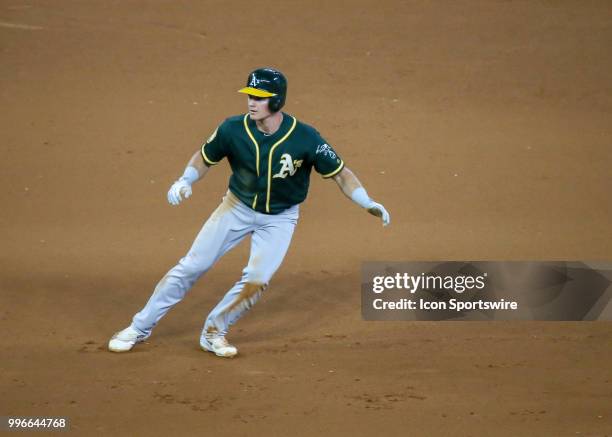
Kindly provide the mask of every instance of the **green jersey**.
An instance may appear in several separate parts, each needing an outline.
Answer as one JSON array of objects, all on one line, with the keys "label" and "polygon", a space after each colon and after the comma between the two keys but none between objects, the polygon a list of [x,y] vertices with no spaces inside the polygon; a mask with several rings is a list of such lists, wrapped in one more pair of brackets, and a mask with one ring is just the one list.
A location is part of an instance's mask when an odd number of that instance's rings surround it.
[{"label": "green jersey", "polygon": [[254,121],[246,114],[228,118],[216,129],[201,149],[202,157],[208,166],[215,165],[224,158],[228,159],[232,172],[229,182],[229,190],[253,210],[268,214],[276,214],[305,200],[308,191],[311,169],[313,168],[325,178],[333,177],[343,169],[345,163],[313,127],[298,121],[293,117],[283,112],[283,120],[278,130],[273,135],[267,135],[258,130]]}]

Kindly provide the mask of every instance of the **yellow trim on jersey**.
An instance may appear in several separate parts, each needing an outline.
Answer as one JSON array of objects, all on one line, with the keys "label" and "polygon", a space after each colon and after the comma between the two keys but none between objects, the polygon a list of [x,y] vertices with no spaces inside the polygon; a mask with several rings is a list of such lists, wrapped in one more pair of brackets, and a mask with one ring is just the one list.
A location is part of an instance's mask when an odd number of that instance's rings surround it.
[{"label": "yellow trim on jersey", "polygon": [[294,129],[296,127],[297,121],[295,117],[291,117],[293,118],[293,122],[291,127],[285,135],[271,147],[269,157],[268,167],[267,188],[266,209],[267,214],[271,211],[269,209],[270,195],[271,182],[272,164],[272,159],[275,148],[287,139]]},{"label": "yellow trim on jersey", "polygon": [[[249,137],[252,141],[255,146],[256,154],[256,172],[258,178],[259,176],[259,159],[260,161],[259,154],[259,146],[257,142],[249,129],[247,120],[248,118],[248,114],[245,114],[244,118],[243,119],[243,123],[246,131]],[[252,209],[256,209],[257,198],[257,194],[256,194],[252,205]]]},{"label": "yellow trim on jersey", "polygon": [[213,165],[217,164],[220,161],[216,161],[216,162],[209,159],[206,155],[204,151],[204,146],[205,148],[206,144],[204,144],[201,149],[201,153],[203,158],[206,163],[212,166]]},{"label": "yellow trim on jersey", "polygon": [[264,90],[251,87],[246,87],[239,90],[237,91],[240,93],[251,95],[264,98],[276,96],[277,94],[269,92]]},{"label": "yellow trim on jersey", "polygon": [[342,170],[344,166],[344,163],[341,159],[341,162],[338,168],[335,170],[327,174],[321,176],[324,178],[329,178],[334,176]]},{"label": "yellow trim on jersey", "polygon": [[255,145],[256,153],[256,171],[258,177],[259,175],[259,146],[257,142],[251,132],[248,126],[247,120],[248,118],[248,114],[245,114],[243,121],[245,129],[248,135],[254,144]]}]

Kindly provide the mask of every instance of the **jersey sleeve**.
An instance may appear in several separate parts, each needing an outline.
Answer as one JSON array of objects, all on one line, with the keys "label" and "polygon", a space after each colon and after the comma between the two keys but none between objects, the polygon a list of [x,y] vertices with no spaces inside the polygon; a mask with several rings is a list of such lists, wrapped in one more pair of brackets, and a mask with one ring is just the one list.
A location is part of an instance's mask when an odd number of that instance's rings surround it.
[{"label": "jersey sleeve", "polygon": [[224,123],[222,123],[211,135],[201,147],[201,154],[206,165],[210,167],[216,164],[229,154],[228,140]]},{"label": "jersey sleeve", "polygon": [[318,139],[314,154],[314,167],[317,172],[322,175],[323,178],[329,178],[334,176],[340,172],[344,167],[344,162],[336,152],[322,137],[318,136]]}]

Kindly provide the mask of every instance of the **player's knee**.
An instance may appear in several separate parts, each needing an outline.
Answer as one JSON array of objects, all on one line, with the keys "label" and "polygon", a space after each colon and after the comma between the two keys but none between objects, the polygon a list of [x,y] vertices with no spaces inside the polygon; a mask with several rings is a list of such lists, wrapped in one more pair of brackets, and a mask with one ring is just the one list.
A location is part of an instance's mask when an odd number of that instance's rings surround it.
[{"label": "player's knee", "polygon": [[266,285],[270,282],[272,275],[270,272],[260,268],[255,268],[251,266],[247,266],[244,270],[242,279],[245,283],[262,284]]},{"label": "player's knee", "polygon": [[179,265],[183,273],[187,276],[200,276],[212,267],[212,262],[206,257],[192,253],[188,253],[187,255],[180,260]]},{"label": "player's knee", "polygon": [[258,299],[267,286],[268,285],[264,283],[252,282],[246,282],[243,287],[239,294],[236,298],[232,304],[228,309],[228,313],[235,309],[239,308],[242,310],[248,310],[251,306],[255,304]]}]

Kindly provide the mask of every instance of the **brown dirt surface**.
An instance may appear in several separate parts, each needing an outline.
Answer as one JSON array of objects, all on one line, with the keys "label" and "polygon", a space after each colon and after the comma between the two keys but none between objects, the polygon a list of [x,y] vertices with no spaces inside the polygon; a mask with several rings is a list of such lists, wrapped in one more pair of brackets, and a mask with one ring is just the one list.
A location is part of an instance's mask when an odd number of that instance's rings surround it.
[{"label": "brown dirt surface", "polygon": [[[366,260],[612,260],[612,151],[612,7],[609,1],[530,0],[295,2],[146,1],[4,0],[0,2],[1,151],[0,278],[0,416],[68,416],[75,435],[357,436],[388,435],[441,436],[612,436],[612,323],[464,322],[365,322],[360,313],[360,265]],[[288,112],[317,127],[393,217],[389,228],[347,201],[333,183],[314,176],[288,256],[258,305],[234,327],[229,338],[241,350],[238,359],[224,360],[199,350],[198,339],[205,315],[238,277],[249,253],[246,243],[227,255],[158,326],[150,339],[126,355],[106,352],[107,341],[146,301],[158,280],[184,253],[227,189],[228,165],[216,166],[181,207],[169,207],[164,196],[191,155],[225,117],[245,111],[245,99],[236,93],[252,69],[265,64],[281,68],[289,78]]]}]

